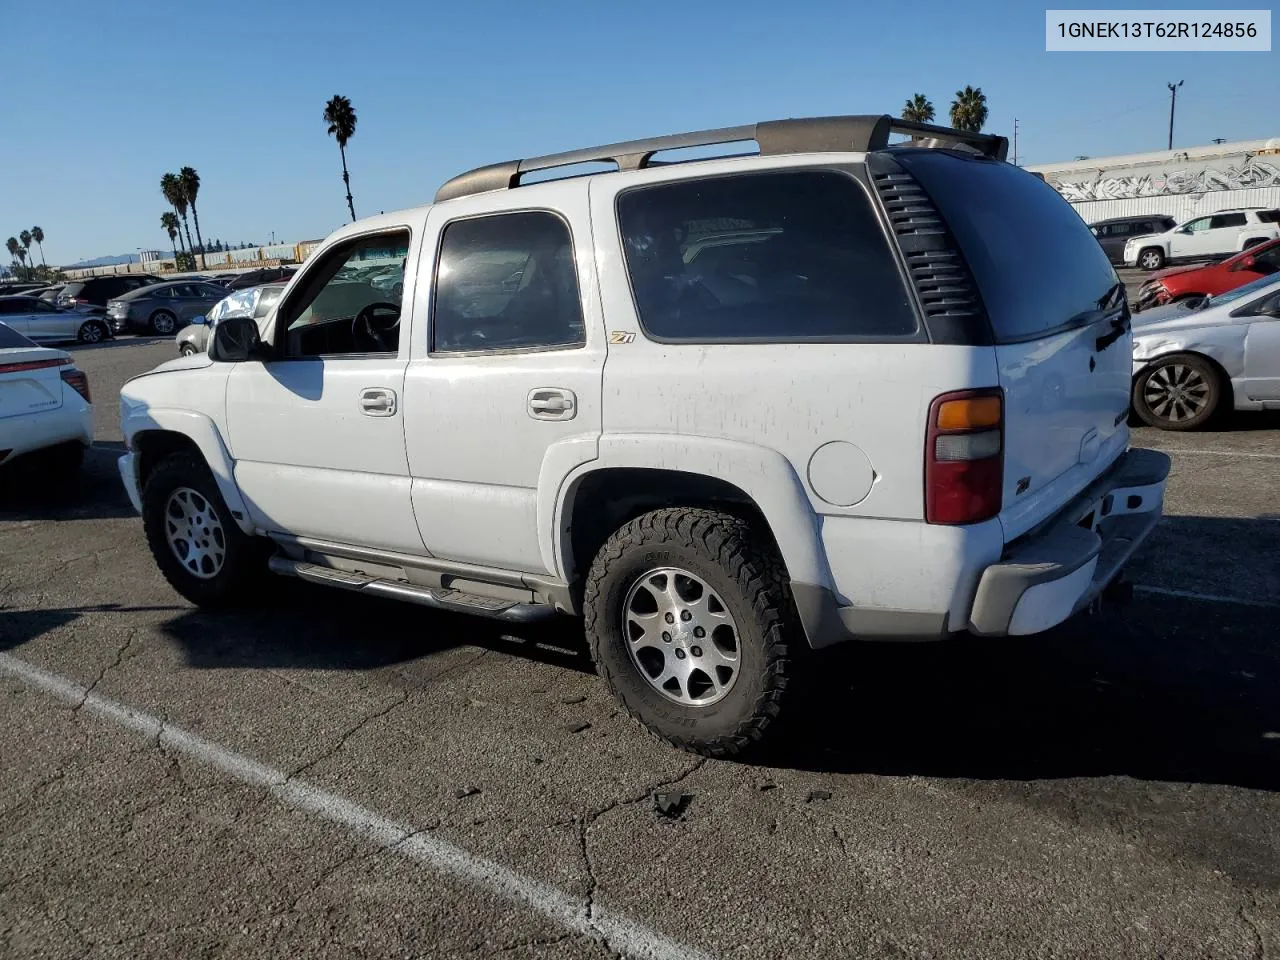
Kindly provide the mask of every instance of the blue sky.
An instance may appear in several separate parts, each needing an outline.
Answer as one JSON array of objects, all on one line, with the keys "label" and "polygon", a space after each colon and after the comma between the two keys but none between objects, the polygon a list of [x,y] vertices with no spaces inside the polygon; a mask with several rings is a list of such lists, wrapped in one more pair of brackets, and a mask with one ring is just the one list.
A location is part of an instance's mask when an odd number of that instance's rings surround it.
[{"label": "blue sky", "polygon": [[201,173],[200,215],[204,235],[230,241],[300,240],[324,236],[346,218],[338,151],[320,119],[324,102],[336,92],[351,97],[360,121],[348,155],[358,216],[426,202],[447,177],[478,164],[621,139],[790,116],[896,112],[914,91],[929,95],[943,119],[954,92],[967,83],[983,88],[991,108],[987,129],[1008,135],[1019,118],[1019,160],[1034,163],[1162,148],[1168,132],[1168,82],[1183,79],[1174,144],[1280,136],[1280,53],[1045,53],[1043,4],[1005,3],[698,0],[633,2],[347,2],[184,4],[50,0],[7,4],[0,26],[0,59],[7,77],[0,124],[0,239],[39,222],[50,263],[166,246],[158,182],[162,173],[189,163]]}]

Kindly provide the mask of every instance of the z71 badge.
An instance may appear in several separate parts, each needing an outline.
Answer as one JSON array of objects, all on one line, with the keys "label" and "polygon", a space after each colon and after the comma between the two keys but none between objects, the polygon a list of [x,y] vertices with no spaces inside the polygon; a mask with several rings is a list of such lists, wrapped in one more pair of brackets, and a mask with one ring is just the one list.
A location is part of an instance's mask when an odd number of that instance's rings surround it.
[{"label": "z71 badge", "polygon": [[610,331],[608,343],[613,344],[627,344],[633,342],[636,334],[632,331]]}]

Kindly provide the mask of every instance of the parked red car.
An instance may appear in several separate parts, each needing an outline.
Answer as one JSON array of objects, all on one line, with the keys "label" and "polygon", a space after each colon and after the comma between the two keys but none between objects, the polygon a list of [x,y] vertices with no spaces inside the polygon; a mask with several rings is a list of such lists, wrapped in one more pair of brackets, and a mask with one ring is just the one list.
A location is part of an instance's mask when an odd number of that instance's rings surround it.
[{"label": "parked red car", "polygon": [[1176,301],[1193,300],[1224,293],[1251,281],[1280,271],[1280,238],[1251,247],[1221,262],[1207,265],[1199,264],[1169,268],[1153,274],[1140,288],[1135,307],[1137,311]]}]

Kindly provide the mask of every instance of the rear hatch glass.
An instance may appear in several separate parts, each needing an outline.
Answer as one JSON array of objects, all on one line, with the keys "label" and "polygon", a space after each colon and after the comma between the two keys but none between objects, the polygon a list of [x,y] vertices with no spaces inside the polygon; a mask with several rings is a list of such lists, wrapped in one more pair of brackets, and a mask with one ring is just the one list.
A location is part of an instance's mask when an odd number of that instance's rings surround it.
[{"label": "rear hatch glass", "polygon": [[899,163],[919,181],[943,216],[970,267],[990,319],[1005,402],[1005,460],[1002,521],[1011,540],[1057,510],[1116,459],[1126,446],[1132,346],[1123,286],[1093,234],[1073,208],[1048,183],[1012,165],[939,150],[911,150],[898,155]]}]

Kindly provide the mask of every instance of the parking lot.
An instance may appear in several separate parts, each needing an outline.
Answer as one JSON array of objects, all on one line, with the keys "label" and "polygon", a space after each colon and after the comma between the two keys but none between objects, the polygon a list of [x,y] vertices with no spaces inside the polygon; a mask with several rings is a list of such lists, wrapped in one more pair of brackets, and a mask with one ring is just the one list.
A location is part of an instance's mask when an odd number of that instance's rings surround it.
[{"label": "parking lot", "polygon": [[[1266,958],[1280,949],[1280,417],[1238,415],[1225,429],[1188,435],[1135,430],[1135,441],[1173,455],[1165,520],[1131,569],[1134,603],[1032,639],[843,647],[828,654],[782,746],[757,765],[698,759],[658,744],[633,725],[594,676],[575,620],[524,630],[280,581],[278,601],[254,615],[200,613],[172,592],[156,570],[114,468],[121,446],[116,398],[123,380],[177,354],[171,340],[125,339],[72,351],[93,386],[97,439],[77,491],[10,490],[0,512],[0,955],[19,957],[493,956],[694,958],[1033,957]],[[655,811],[653,791],[690,795],[675,817]]]}]

